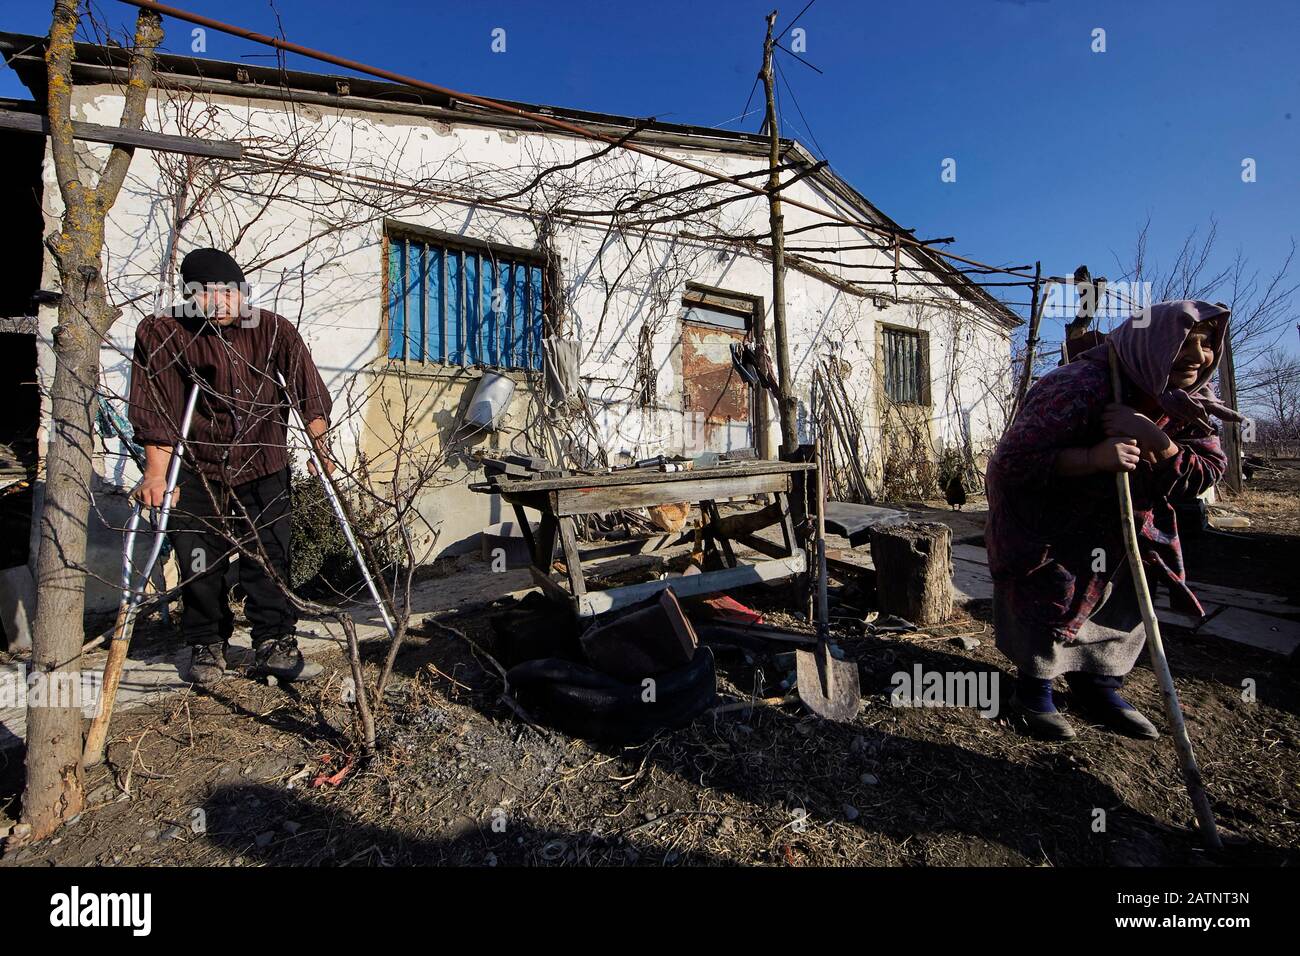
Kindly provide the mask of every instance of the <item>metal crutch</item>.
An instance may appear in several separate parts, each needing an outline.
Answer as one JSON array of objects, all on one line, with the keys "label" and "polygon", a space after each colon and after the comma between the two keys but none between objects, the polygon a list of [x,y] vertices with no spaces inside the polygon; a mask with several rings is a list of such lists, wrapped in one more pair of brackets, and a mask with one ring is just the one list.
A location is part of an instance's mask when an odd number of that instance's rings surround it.
[{"label": "metal crutch", "polygon": [[110,722],[127,651],[138,612],[162,549],[181,463],[200,388],[196,382],[191,388],[181,423],[179,440],[174,447],[169,465],[164,496],[154,531],[154,542],[144,566],[139,588],[132,587],[134,547],[143,512],[143,505],[135,501],[125,536],[122,577],[122,596],[100,690],[100,707],[90,725],[83,752],[83,765],[92,766],[102,761]]},{"label": "metal crutch", "polygon": [[361,571],[367,587],[382,618],[390,639],[396,639],[396,629],[392,618],[356,540],[344,508],[317,452],[315,442],[306,427],[289,391],[283,375],[277,371],[276,378],[288,401],[289,409],[298,427],[304,434],[309,456],[316,469],[317,475]]}]

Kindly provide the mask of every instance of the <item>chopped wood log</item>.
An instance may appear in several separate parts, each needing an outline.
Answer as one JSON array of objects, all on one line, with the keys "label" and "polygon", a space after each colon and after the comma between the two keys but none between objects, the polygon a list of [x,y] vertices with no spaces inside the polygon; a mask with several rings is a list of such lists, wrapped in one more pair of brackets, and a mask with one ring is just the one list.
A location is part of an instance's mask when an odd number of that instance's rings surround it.
[{"label": "chopped wood log", "polygon": [[870,545],[876,572],[879,607],[883,613],[893,614],[920,625],[940,623],[947,620],[953,612],[951,529],[944,524],[929,522],[908,522],[903,524],[871,528]]}]

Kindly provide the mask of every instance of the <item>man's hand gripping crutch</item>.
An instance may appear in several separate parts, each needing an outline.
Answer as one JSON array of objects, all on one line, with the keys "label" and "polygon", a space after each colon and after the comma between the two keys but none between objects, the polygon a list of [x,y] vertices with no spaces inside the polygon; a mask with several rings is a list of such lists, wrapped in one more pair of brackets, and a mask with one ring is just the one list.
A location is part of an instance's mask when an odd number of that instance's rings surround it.
[{"label": "man's hand gripping crutch", "polygon": [[[160,496],[144,493],[145,481],[135,492],[132,512],[125,535],[122,572],[122,596],[100,688],[100,706],[90,726],[83,751],[83,765],[95,765],[103,759],[108,729],[135,621],[162,549],[172,506],[175,502],[179,471],[200,388],[197,382],[190,390],[180,426],[178,443],[173,448],[167,472],[165,486]],[[153,544],[139,576],[139,587],[133,585],[134,555],[135,542],[145,507],[155,507]]]}]

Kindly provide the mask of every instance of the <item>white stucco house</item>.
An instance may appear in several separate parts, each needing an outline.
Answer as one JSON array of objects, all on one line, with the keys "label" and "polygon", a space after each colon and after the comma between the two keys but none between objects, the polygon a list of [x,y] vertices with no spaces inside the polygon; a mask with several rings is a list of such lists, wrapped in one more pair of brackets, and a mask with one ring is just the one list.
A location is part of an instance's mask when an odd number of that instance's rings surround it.
[{"label": "white stucco house", "polygon": [[[457,100],[386,82],[168,55],[160,57],[146,127],[157,132],[240,145],[238,160],[137,150],[125,188],[110,214],[104,264],[111,295],[124,312],[102,350],[104,398],[120,411],[137,321],[175,294],[175,268],[188,249],[211,245],[228,249],[244,267],[262,305],[296,321],[336,399],[334,446],[345,461],[362,454],[378,469],[391,451],[396,413],[419,438],[422,452],[446,459],[419,506],[431,555],[472,547],[479,529],[500,518],[490,497],[469,491],[475,453],[526,452],[585,465],[748,447],[773,458],[780,441],[775,402],[733,368],[732,346],[772,344],[772,279],[767,199],[645,155]],[[841,377],[865,432],[861,456],[877,494],[902,457],[956,450],[976,458],[989,450],[1003,428],[1015,315],[934,252],[891,242],[900,227],[793,139],[781,144],[785,198],[869,226],[850,228],[793,204],[784,207],[788,252],[786,291],[791,367],[804,430],[813,372],[828,361]],[[40,206],[17,238],[27,262],[20,291],[4,304],[6,334],[35,336],[36,378],[48,383],[58,274],[39,243],[58,226],[62,207],[48,152],[30,148],[41,137],[7,132],[3,141],[28,144],[4,177],[11,198]],[[766,136],[515,103],[761,187],[768,164]],[[87,45],[78,49],[74,119],[115,127],[120,116],[126,57],[122,49]],[[464,435],[464,413],[484,372],[503,374],[516,386],[500,431]],[[39,111],[44,99],[43,38],[0,34],[0,51],[28,88]],[[107,517],[135,478],[134,464],[110,434],[98,459],[98,494]],[[578,384],[565,395],[547,389],[543,367],[553,339],[577,360]],[[96,552],[111,582],[121,554],[108,517]],[[102,163],[107,145],[78,141],[86,165]],[[91,604],[113,603],[112,587],[92,588]],[[924,441],[900,444],[890,430],[906,427]]]}]

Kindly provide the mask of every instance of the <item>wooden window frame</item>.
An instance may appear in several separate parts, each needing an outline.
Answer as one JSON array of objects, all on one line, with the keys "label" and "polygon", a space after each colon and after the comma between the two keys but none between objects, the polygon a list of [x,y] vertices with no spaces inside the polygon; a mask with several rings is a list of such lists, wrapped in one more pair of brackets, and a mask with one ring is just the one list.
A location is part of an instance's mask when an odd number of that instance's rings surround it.
[{"label": "wooden window frame", "polygon": [[[764,297],[694,282],[687,282],[680,298],[682,321],[693,303],[746,318],[746,330],[758,343],[765,343],[765,302]],[[751,429],[754,435],[756,454],[764,460],[772,456],[772,450],[768,432],[771,424],[766,391],[761,386],[750,387]],[[679,327],[679,348],[682,333]],[[773,356],[774,367],[777,359]]]},{"label": "wooden window frame", "polygon": [[[889,323],[877,322],[877,362],[882,398],[889,403],[906,407],[931,408],[933,402],[930,375],[931,366],[929,333],[922,329]],[[887,377],[885,361],[886,349],[886,338],[890,333],[901,334],[918,337],[918,382],[919,402],[897,400],[891,397],[889,393],[890,384]]]},{"label": "wooden window frame", "polygon": [[[408,370],[438,372],[468,372],[486,370],[509,375],[540,373],[543,367],[544,340],[548,331],[549,299],[548,293],[553,279],[547,276],[548,264],[544,252],[443,231],[387,218],[382,222],[381,263],[381,355],[388,363],[401,362]],[[476,355],[474,362],[454,362],[443,359],[409,357],[411,335],[407,333],[402,357],[390,356],[392,344],[391,245],[393,240],[415,241],[427,247],[436,246],[444,252],[490,256],[495,260],[503,260],[514,266],[540,270],[540,315],[536,328],[530,322],[525,325],[525,334],[532,340],[525,353],[530,364],[521,367],[487,362],[484,356]],[[467,297],[462,294],[458,317],[462,330],[468,326]],[[442,330],[444,355],[451,354],[446,338],[449,328]],[[429,346],[423,333],[420,339],[426,352]],[[404,317],[405,329],[409,329],[409,318]]]}]

